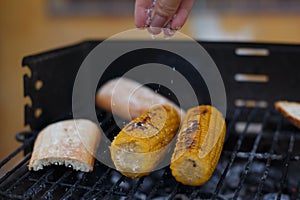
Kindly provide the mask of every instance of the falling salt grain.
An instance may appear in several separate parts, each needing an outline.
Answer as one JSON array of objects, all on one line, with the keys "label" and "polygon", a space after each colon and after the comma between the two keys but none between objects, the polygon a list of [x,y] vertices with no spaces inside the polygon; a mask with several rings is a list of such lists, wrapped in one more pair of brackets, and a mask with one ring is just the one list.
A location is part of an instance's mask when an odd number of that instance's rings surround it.
[{"label": "falling salt grain", "polygon": [[146,9],[147,16],[148,15],[150,15],[152,11],[152,10],[153,9],[150,8]]},{"label": "falling salt grain", "polygon": [[146,22],[145,27],[149,27],[151,23],[152,19],[151,21],[151,15],[153,11],[153,8],[148,8],[147,10],[146,8],[147,17],[148,15]]},{"label": "falling salt grain", "polygon": [[171,80],[171,84],[173,84],[173,82],[175,81]]},{"label": "falling salt grain", "polygon": [[[152,13],[154,9],[156,2],[156,0],[153,0],[152,4],[150,8],[146,9],[147,17],[148,15],[146,22],[145,27],[149,27],[151,23],[152,19],[151,20],[152,14]],[[155,38],[154,36],[154,39],[152,35],[152,37],[154,40]]]},{"label": "falling salt grain", "polygon": [[133,152],[134,150],[132,146],[131,146],[129,150],[129,152]]},{"label": "falling salt grain", "polygon": [[155,39],[157,37],[153,34],[150,34],[152,39]]},{"label": "falling salt grain", "polygon": [[171,39],[172,36],[168,35],[165,34],[164,37],[165,40],[167,40]]}]

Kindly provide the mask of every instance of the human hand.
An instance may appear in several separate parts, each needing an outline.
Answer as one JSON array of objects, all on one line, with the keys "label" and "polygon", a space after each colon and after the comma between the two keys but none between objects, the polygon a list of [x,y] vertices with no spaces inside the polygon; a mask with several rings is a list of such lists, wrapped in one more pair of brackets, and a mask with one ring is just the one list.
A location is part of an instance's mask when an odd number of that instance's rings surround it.
[{"label": "human hand", "polygon": [[167,28],[173,30],[179,30],[183,26],[186,21],[194,3],[194,0],[136,0],[135,7],[135,24],[137,28],[145,28],[149,27],[149,32],[153,34],[158,34],[161,32],[161,28]]}]

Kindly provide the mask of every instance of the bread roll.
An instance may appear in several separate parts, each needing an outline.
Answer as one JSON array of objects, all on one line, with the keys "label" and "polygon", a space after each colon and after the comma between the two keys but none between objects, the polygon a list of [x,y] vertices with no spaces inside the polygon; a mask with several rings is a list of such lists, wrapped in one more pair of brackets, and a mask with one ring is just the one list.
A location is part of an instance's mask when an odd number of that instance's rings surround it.
[{"label": "bread roll", "polygon": [[117,78],[109,81],[100,88],[97,93],[96,98],[96,104],[98,107],[114,113],[125,119],[130,120],[138,117],[144,112],[152,107],[156,105],[168,105],[176,109],[179,115],[183,119],[185,112],[172,102],[166,98],[156,93],[148,87],[144,86],[139,83],[129,79],[121,77],[123,78]]},{"label": "bread roll", "polygon": [[93,154],[98,144],[100,137],[100,132],[98,126],[94,123],[88,120],[81,119],[79,120],[68,120],[55,123],[48,126],[41,131],[38,136],[35,142],[33,152],[30,161],[29,166],[29,170],[33,170],[35,171],[43,169],[45,165],[46,166],[54,164],[55,165],[64,165],[68,167],[71,167],[75,170],[79,170],[85,172],[89,172],[93,170],[94,160]]}]

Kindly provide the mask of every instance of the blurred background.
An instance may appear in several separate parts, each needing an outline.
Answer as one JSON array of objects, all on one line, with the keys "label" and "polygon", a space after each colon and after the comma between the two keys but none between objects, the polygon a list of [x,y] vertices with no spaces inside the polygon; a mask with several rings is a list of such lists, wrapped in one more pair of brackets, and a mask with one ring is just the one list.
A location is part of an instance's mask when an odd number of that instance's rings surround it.
[{"label": "blurred background", "polygon": [[[18,0],[0,0],[0,7],[0,123],[0,161],[20,145],[14,139],[16,132],[29,128],[23,126],[24,116],[24,103],[30,103],[29,99],[23,97],[23,73],[29,73],[26,69],[21,67],[21,61],[24,56],[72,44],[89,39],[105,39],[117,33],[134,28],[133,17],[134,0]],[[196,4],[188,21],[181,31],[197,40],[214,41],[243,41],[300,44],[300,0],[226,0],[222,1],[214,0],[197,0]]]}]

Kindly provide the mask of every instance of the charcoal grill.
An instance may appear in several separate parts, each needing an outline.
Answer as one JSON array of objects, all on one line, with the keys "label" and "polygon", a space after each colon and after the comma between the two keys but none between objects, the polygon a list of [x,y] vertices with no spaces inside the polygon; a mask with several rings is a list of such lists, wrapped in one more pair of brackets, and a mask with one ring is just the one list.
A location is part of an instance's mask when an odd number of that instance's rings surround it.
[{"label": "charcoal grill", "polygon": [[[157,199],[300,199],[300,132],[274,109],[273,102],[280,99],[300,101],[300,45],[206,42],[199,42],[209,53],[217,65],[222,75],[227,93],[228,106],[226,119],[227,123],[227,136],[218,166],[210,180],[204,185],[200,187],[185,186],[175,181],[167,167],[152,173],[148,176],[132,180],[96,161],[94,171],[90,173],[77,172],[65,167],[51,166],[43,170],[35,172],[28,171],[27,166],[30,158],[34,140],[41,129],[50,123],[72,117],[71,106],[72,88],[77,71],[85,56],[101,41],[86,41],[75,45],[23,58],[23,65],[30,69],[32,75],[24,74],[24,95],[30,97],[32,104],[25,106],[25,125],[29,125],[32,130],[18,133],[15,138],[23,144],[0,163],[0,170],[4,169],[19,154],[23,154],[21,161],[11,168],[0,178],[0,199]],[[129,69],[141,63],[151,61],[174,66],[187,76],[191,76],[189,80],[197,93],[203,95],[208,90],[203,85],[201,77],[194,76],[185,62],[168,57],[165,52],[155,53],[153,49],[145,49],[149,52],[134,52],[142,54],[134,59],[129,54],[116,60],[99,82],[99,86],[111,78],[121,75]],[[113,138],[119,131],[110,113],[96,109],[98,118],[105,133],[109,138]],[[200,97],[199,103],[208,103],[209,99]],[[130,41],[117,41],[125,43]],[[155,88],[155,84],[149,87]],[[164,95],[164,90],[160,91]]]}]

